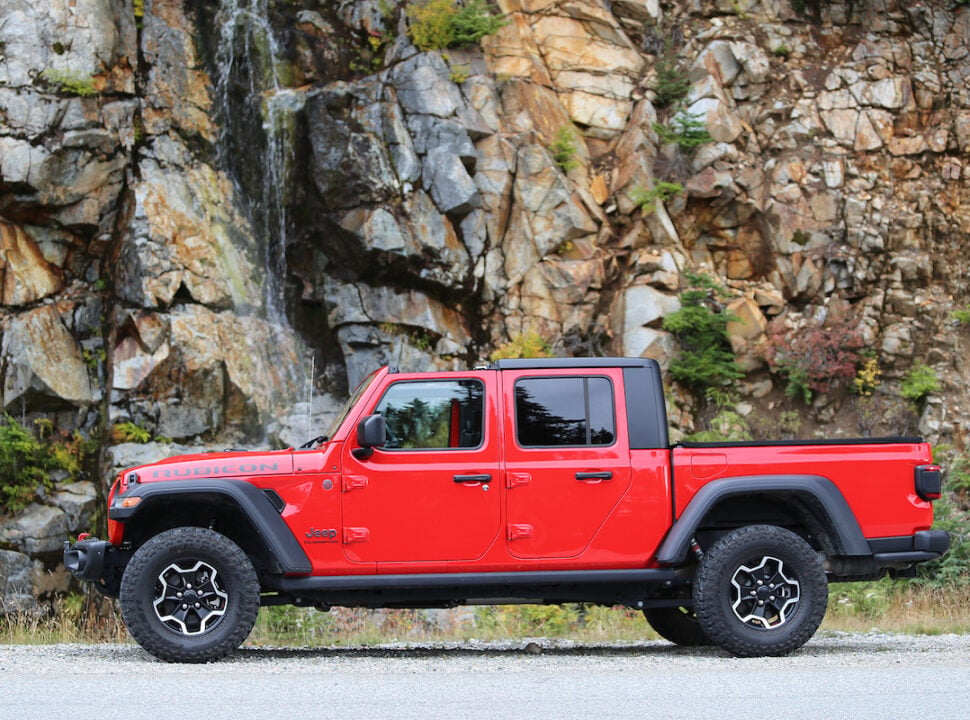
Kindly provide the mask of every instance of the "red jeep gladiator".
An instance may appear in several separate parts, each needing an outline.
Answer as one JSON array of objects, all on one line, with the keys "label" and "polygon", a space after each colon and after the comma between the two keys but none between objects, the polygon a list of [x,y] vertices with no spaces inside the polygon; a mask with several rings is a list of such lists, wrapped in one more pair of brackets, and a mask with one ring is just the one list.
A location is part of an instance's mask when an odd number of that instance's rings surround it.
[{"label": "red jeep gladiator", "polygon": [[784,655],[802,646],[816,631],[826,610],[829,581],[858,580],[911,571],[914,564],[940,557],[949,547],[949,534],[932,530],[932,502],[941,494],[941,472],[920,438],[791,442],[682,443],[669,446],[661,371],[651,359],[509,359],[467,372],[402,373],[383,367],[364,380],[336,418],[329,433],[297,450],[203,454],[177,457],[121,472],[109,491],[108,540],[87,538],[65,545],[65,564],[73,573],[119,599],[124,622],[140,646],[166,661],[205,662],[228,655],[248,637],[261,605],[342,606],[413,608],[509,603],[592,603],[640,608],[657,633],[681,645],[716,645],[738,656]]}]

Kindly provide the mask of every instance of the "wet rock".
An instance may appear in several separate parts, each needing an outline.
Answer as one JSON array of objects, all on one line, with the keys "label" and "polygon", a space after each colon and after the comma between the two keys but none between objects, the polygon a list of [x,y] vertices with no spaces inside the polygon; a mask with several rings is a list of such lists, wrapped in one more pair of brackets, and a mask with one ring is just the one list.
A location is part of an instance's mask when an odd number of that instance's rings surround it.
[{"label": "wet rock", "polygon": [[37,244],[23,228],[0,218],[0,303],[9,306],[19,306],[29,304],[48,296],[61,289],[63,282],[61,275],[43,256]]},{"label": "wet rock", "polygon": [[306,105],[309,124],[309,139],[312,149],[312,171],[316,189],[328,209],[352,208],[362,203],[386,201],[398,192],[398,180],[391,161],[381,140],[370,133],[356,131],[344,120],[332,115],[326,106],[326,99],[320,96],[310,96]]},{"label": "wet rock", "polygon": [[41,306],[8,319],[3,333],[0,356],[6,369],[3,387],[3,407],[10,407],[22,399],[31,398],[32,404],[41,405],[46,402],[55,406],[65,403],[83,405],[93,403],[99,396],[91,382],[87,361],[79,343],[72,333],[70,315],[76,307],[66,303]]},{"label": "wet rock", "polygon": [[60,485],[50,500],[64,512],[67,526],[72,535],[82,531],[88,531],[90,523],[98,501],[96,489],[93,483],[85,481]]},{"label": "wet rock", "polygon": [[0,550],[0,616],[11,614],[31,614],[39,612],[39,607],[33,593],[33,575],[41,564],[23,553],[7,550]]},{"label": "wet rock", "polygon": [[402,259],[408,272],[418,274],[422,280],[433,282],[452,288],[464,286],[470,267],[470,258],[467,250],[459,240],[452,221],[441,214],[427,194],[418,190],[396,208],[384,206],[356,209],[346,214],[341,221],[341,227],[349,233],[355,244],[349,251],[358,257],[379,253]]},{"label": "wet rock", "polygon": [[145,132],[151,135],[163,135],[172,131],[184,132],[187,137],[197,135],[211,142],[217,138],[218,130],[212,114],[209,79],[198,56],[192,31],[192,22],[186,17],[184,4],[179,0],[154,0],[141,19],[141,49],[147,69],[147,78],[141,106],[141,116]]},{"label": "wet rock", "polygon": [[0,525],[0,543],[31,556],[54,555],[63,551],[63,543],[70,531],[65,513],[58,508],[36,504],[29,506],[18,516]]},{"label": "wet rock", "polygon": [[[166,139],[158,139],[155,153],[166,153],[171,160],[146,159],[140,166],[140,181],[134,185],[134,206],[129,228],[130,240],[121,247],[117,270],[117,293],[122,300],[137,307],[147,308],[168,307],[181,289],[194,301],[216,309],[234,308],[245,311],[261,306],[263,301],[256,266],[251,258],[257,256],[256,243],[247,230],[249,226],[234,206],[234,192],[229,178],[209,166],[193,163],[182,144]],[[172,167],[173,158],[179,159],[181,167]]]},{"label": "wet rock", "polygon": [[520,149],[517,157],[514,190],[515,207],[513,212],[518,211],[517,219],[523,232],[530,238],[539,257],[545,256],[565,242],[597,232],[598,228],[579,197],[575,195],[562,174],[549,163],[549,155],[545,149],[537,146],[528,146]]},{"label": "wet rock", "polygon": [[436,151],[428,153],[424,159],[422,179],[437,207],[442,213],[464,215],[480,205],[480,195],[477,187],[457,155],[445,152]]}]

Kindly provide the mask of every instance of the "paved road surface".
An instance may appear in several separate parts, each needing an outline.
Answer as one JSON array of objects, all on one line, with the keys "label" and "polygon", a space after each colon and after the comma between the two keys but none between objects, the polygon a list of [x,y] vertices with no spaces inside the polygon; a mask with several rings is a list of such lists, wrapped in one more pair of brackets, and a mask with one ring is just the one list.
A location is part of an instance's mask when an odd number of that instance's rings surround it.
[{"label": "paved road surface", "polygon": [[226,661],[202,666],[164,664],[132,645],[0,646],[0,720],[125,720],[251,718],[404,719],[507,719],[634,718],[641,720],[691,718],[798,720],[968,720],[970,716],[970,636],[909,637],[870,634],[818,637],[790,658],[737,660],[718,650],[685,650],[660,641],[624,646],[581,646],[549,641],[428,646],[388,646],[375,649],[279,649],[245,648]]}]

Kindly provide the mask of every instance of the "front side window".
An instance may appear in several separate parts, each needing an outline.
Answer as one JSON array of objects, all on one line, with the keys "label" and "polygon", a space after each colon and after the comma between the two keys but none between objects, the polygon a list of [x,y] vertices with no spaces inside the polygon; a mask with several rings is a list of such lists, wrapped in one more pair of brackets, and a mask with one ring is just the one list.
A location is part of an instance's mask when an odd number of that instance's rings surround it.
[{"label": "front side window", "polygon": [[614,405],[612,383],[604,377],[573,377],[569,378],[531,378],[518,380],[515,385],[516,427],[518,444],[523,447],[610,445],[615,439]]},{"label": "front side window", "polygon": [[383,449],[435,449],[479,447],[483,443],[484,403],[484,386],[479,380],[457,380],[453,381],[435,381],[401,382],[390,385],[374,412],[383,416],[386,420],[388,440]]}]

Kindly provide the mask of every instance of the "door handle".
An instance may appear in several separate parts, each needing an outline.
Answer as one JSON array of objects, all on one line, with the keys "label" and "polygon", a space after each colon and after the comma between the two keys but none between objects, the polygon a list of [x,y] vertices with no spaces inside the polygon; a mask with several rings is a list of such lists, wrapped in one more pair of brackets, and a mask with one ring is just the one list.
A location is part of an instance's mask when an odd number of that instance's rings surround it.
[{"label": "door handle", "polygon": [[613,473],[610,471],[597,471],[593,472],[579,472],[575,473],[576,480],[584,481],[589,480],[608,480],[613,477]]},{"label": "door handle", "polygon": [[491,474],[472,474],[470,475],[454,475],[453,479],[455,483],[489,483],[491,480]]}]

